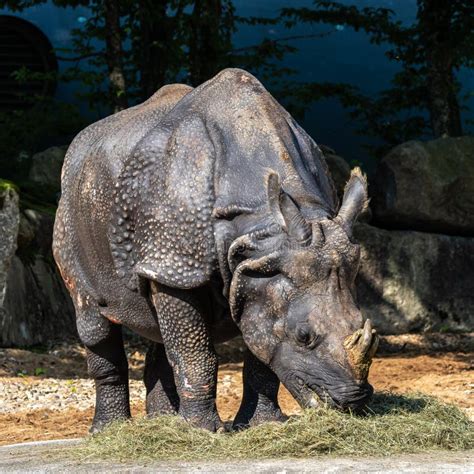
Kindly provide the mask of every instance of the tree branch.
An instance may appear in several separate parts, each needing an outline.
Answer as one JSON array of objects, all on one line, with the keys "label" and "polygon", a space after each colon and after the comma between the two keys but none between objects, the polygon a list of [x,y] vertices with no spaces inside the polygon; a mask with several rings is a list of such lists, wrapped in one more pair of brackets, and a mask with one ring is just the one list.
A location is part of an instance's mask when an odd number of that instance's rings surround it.
[{"label": "tree branch", "polygon": [[[270,39],[264,40],[270,43],[277,43],[281,42],[301,39],[320,38],[328,36],[335,32],[331,31],[326,32],[314,34],[289,36],[275,39]],[[259,47],[261,43],[259,44],[233,49],[230,54],[249,50],[254,49]]]},{"label": "tree branch", "polygon": [[103,56],[105,54],[101,52],[93,52],[95,53],[90,53],[75,57],[68,57],[56,56],[56,59],[60,61],[72,62],[79,61],[85,59],[87,59],[93,57]]}]

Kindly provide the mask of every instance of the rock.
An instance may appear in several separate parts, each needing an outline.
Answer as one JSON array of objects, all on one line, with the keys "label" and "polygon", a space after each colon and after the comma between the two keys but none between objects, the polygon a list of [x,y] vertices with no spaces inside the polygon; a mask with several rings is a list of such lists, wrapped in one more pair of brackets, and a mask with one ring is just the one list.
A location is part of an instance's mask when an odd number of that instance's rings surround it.
[{"label": "rock", "polygon": [[54,146],[32,156],[32,163],[29,175],[30,180],[39,185],[58,191],[60,190],[60,179],[62,166],[67,149],[67,146]]},{"label": "rock", "polygon": [[397,334],[407,332],[457,330],[474,330],[474,280],[473,276],[474,260],[474,238],[459,237],[409,231],[388,231],[364,224],[358,224],[355,228],[355,237],[361,245],[361,266],[357,282],[358,297],[363,313],[373,321],[382,334]]},{"label": "rock", "polygon": [[7,183],[2,181],[0,184],[0,227],[1,231],[0,238],[0,334],[2,331],[2,324],[4,312],[4,304],[7,287],[8,274],[17,246],[17,237],[19,225],[19,198],[17,193],[13,187]]},{"label": "rock", "polygon": [[339,199],[341,200],[344,192],[344,188],[350,176],[351,168],[349,164],[341,157],[337,155],[335,151],[331,148],[327,146],[323,145],[318,145],[323,153],[325,159],[334,182]]},{"label": "rock", "polygon": [[25,213],[20,213],[20,220],[19,224],[17,241],[20,248],[26,248],[33,240],[35,236],[35,228],[30,222]]},{"label": "rock", "polygon": [[3,309],[0,321],[0,346],[28,346],[38,344],[46,344],[56,341],[62,341],[77,337],[73,304],[54,263],[51,250],[51,245],[54,216],[41,212],[29,209],[21,213],[18,237],[18,249],[11,262],[8,274]]},{"label": "rock", "polygon": [[374,183],[372,207],[376,221],[385,227],[474,236],[474,137],[467,137],[441,138],[430,142],[411,141],[395,147],[379,164]]}]

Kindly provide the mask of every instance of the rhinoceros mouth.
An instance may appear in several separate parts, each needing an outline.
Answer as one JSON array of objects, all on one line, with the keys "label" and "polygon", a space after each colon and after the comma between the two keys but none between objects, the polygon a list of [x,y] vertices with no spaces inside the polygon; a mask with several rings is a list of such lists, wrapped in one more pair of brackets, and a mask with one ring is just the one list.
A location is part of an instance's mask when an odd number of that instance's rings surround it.
[{"label": "rhinoceros mouth", "polygon": [[347,411],[349,410],[357,412],[362,409],[373,394],[373,387],[367,383],[362,385],[352,385],[354,384],[339,385],[337,389],[329,389],[320,382],[306,380],[298,375],[294,375],[283,383],[302,408],[313,408],[324,405],[338,410]]}]

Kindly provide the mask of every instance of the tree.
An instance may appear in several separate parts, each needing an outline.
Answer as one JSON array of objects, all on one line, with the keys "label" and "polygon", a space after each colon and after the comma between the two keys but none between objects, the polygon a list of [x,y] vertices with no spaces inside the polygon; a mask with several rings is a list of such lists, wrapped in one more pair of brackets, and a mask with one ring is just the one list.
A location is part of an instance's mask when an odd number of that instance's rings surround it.
[{"label": "tree", "polygon": [[[125,105],[119,101],[128,98],[129,103],[147,99],[164,84],[172,82],[183,82],[196,86],[204,82],[226,67],[236,66],[245,68],[276,83],[293,71],[281,66],[281,61],[286,54],[296,50],[282,41],[265,39],[258,44],[236,49],[231,38],[239,24],[275,24],[278,19],[236,17],[232,0],[88,0],[88,4],[92,14],[84,26],[73,31],[73,47],[62,60],[78,62],[70,69],[68,77],[71,81],[79,78],[87,87],[87,97],[91,105],[104,104],[104,99],[118,110]],[[107,81],[111,92],[108,97],[103,95],[104,79],[107,69],[108,73]],[[54,0],[65,4],[80,0]]]},{"label": "tree", "polygon": [[459,103],[457,95],[459,86],[455,78],[455,72],[464,63],[466,58],[463,51],[466,39],[474,40],[474,35],[472,34],[474,9],[474,5],[463,2],[448,0],[425,0],[418,2],[418,21],[419,37],[424,50],[424,61],[426,65],[426,71],[428,94],[428,106],[430,113],[432,129],[435,136],[457,136],[462,134],[462,128]]},{"label": "tree", "polygon": [[135,85],[135,97],[140,100],[144,100],[152,95],[159,87],[178,74],[180,66],[184,62],[182,48],[184,43],[179,36],[181,23],[184,9],[189,2],[185,0],[178,1],[162,0],[140,0],[130,2],[128,18],[125,20],[128,34],[131,43],[129,58],[132,67],[130,83]]},{"label": "tree", "polygon": [[[58,60],[70,66],[56,78],[58,82],[71,81],[83,83],[77,94],[81,101],[87,100],[91,109],[100,117],[148,98],[165,84],[172,82],[184,82],[196,86],[209,79],[223,68],[235,66],[246,68],[273,86],[273,92],[283,88],[284,77],[292,73],[290,69],[282,67],[280,62],[287,53],[295,50],[283,40],[264,40],[260,43],[240,48],[234,48],[232,37],[239,24],[275,24],[276,19],[236,17],[232,0],[52,0],[57,7],[89,7],[88,19],[72,30],[72,40],[70,48],[56,51]],[[37,107],[45,98],[31,97],[34,108],[17,114],[19,119],[14,134],[10,133],[12,122],[4,130],[5,135],[12,138],[8,159],[25,148],[25,140],[12,139],[23,129],[26,136],[36,138],[28,141],[28,151],[35,151],[36,143],[44,143],[39,135],[43,136],[43,127],[36,127],[35,132],[40,129],[42,134],[32,133],[20,124],[38,121],[42,124],[56,123],[48,118],[37,119],[44,111],[54,116],[74,116],[70,113],[51,113],[52,107]],[[48,0],[0,0],[0,6],[19,11],[46,3]],[[20,70],[16,79],[23,79],[28,75],[28,71]],[[76,130],[78,119],[67,130]]]},{"label": "tree", "polygon": [[224,59],[231,48],[231,37],[235,27],[232,2],[228,0],[140,0],[136,2],[130,2],[128,18],[126,22],[132,44],[130,51],[130,59],[135,68],[135,76],[131,83],[138,84],[137,93],[138,98],[143,100],[151,95],[164,84],[180,80],[196,86],[213,76],[225,63]]},{"label": "tree", "polygon": [[[393,78],[391,88],[382,92],[373,100],[347,84],[306,84],[294,93],[308,100],[312,97],[316,99],[324,94],[338,97],[345,106],[350,108],[352,117],[360,119],[362,123],[361,130],[364,135],[368,132],[381,139],[390,146],[412,138],[418,138],[430,131],[433,136],[457,136],[462,134],[459,99],[460,85],[455,76],[462,66],[471,66],[474,59],[474,4],[469,0],[418,0],[417,20],[411,25],[402,24],[391,9],[369,7],[363,8],[332,1],[316,0],[313,8],[287,8],[282,10],[281,17],[288,27],[298,22],[344,25],[366,32],[374,44],[388,44],[387,58],[399,62],[401,69]],[[428,122],[425,117],[425,112],[431,117]],[[384,145],[379,151],[386,150]]]},{"label": "tree", "polygon": [[127,105],[125,78],[123,67],[123,54],[120,21],[119,0],[104,0],[104,6],[106,49],[106,59],[109,76],[109,83],[110,93],[115,112],[125,109]]},{"label": "tree", "polygon": [[[100,69],[106,64],[107,69],[109,94],[107,99],[115,112],[127,107],[125,80],[125,75],[123,66],[124,54],[122,45],[123,41],[121,30],[121,9],[127,3],[122,0],[53,0],[54,5],[60,7],[72,7],[85,6],[89,8],[91,13],[91,19],[86,24],[84,29],[73,29],[73,48],[60,51],[68,56],[58,57],[62,61],[71,61],[77,64],[59,79],[64,80],[77,80],[78,77],[91,87],[93,83],[96,87],[93,102],[102,96],[100,85],[104,78],[102,70],[92,73],[82,71],[78,63],[82,60],[90,59],[93,67]],[[20,12],[26,9],[46,3],[48,0],[0,0],[0,7],[7,8],[16,12]],[[104,41],[105,48],[97,51],[90,45],[94,37]]]},{"label": "tree", "polygon": [[232,34],[236,29],[233,3],[228,0],[195,0],[192,13],[189,18],[188,36],[189,54],[188,52],[189,78],[192,85],[198,85],[207,80],[220,70],[228,54],[232,49]]}]

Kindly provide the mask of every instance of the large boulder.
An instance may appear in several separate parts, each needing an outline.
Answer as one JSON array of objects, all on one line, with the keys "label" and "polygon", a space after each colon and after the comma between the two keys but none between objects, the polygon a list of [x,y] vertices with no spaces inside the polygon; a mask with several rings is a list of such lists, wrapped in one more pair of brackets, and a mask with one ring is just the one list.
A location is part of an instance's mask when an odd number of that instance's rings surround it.
[{"label": "large boulder", "polygon": [[17,237],[20,217],[19,206],[19,200],[18,195],[13,186],[6,182],[0,180],[0,227],[1,231],[0,238],[0,335],[2,332],[2,324],[4,313],[4,304],[7,287],[8,274],[17,246]]},{"label": "large boulder", "polygon": [[355,237],[361,245],[361,266],[357,282],[359,300],[363,313],[374,321],[377,328],[384,334],[392,334],[433,330],[474,330],[474,238],[459,237],[409,231],[388,231],[364,224],[358,224],[355,228]]},{"label": "large boulder", "polygon": [[429,142],[411,141],[398,146],[386,155],[379,164],[374,182],[373,191],[372,208],[376,221],[385,227],[462,235],[474,235],[474,137],[442,138]]},{"label": "large boulder", "polygon": [[67,150],[67,146],[54,146],[33,155],[31,160],[32,162],[29,174],[29,179],[43,188],[59,191],[60,187],[61,170],[65,155]]},{"label": "large boulder", "polygon": [[53,260],[51,246],[54,215],[29,209],[21,213],[14,241],[18,243],[18,248],[11,261],[7,275],[2,312],[0,314],[0,346],[27,346],[39,344],[47,344],[77,337],[73,305]]}]

